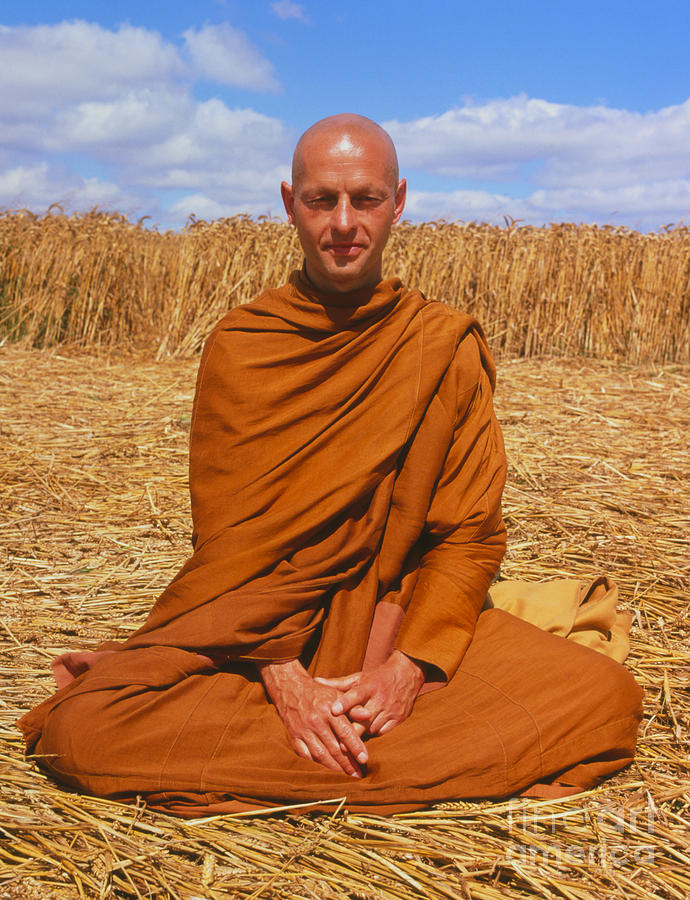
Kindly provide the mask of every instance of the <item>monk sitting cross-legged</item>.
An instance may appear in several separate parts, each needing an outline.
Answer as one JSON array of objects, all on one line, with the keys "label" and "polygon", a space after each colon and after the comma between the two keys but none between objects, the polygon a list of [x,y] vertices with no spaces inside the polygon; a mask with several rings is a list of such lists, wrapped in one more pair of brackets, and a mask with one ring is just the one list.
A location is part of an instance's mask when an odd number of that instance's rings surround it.
[{"label": "monk sitting cross-legged", "polygon": [[382,256],[391,228],[402,216],[406,193],[392,141],[378,125],[358,115],[339,115],[318,122],[303,135],[295,150],[291,185],[282,183],[283,202],[304,250],[304,265],[283,285],[228,313],[210,335],[200,363],[191,429],[190,478],[194,553],[158,600],[144,625],[123,643],[104,644],[93,653],[69,653],[54,665],[60,690],[20,721],[29,749],[53,778],[92,794],[128,801],[142,796],[150,806],[186,816],[346,798],[348,808],[386,813],[418,809],[439,801],[473,797],[564,796],[591,786],[631,761],[640,717],[641,690],[620,663],[626,654],[626,623],[615,611],[616,589],[606,580],[526,585],[494,581],[506,545],[500,505],[507,461],[492,404],[495,368],[478,322],[392,279],[382,280]]}]

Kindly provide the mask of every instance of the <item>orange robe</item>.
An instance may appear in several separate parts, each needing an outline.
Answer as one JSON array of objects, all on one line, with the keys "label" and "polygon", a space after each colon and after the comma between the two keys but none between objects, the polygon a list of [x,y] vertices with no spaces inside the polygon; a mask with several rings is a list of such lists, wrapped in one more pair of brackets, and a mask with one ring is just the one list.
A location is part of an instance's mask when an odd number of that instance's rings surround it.
[{"label": "orange robe", "polygon": [[[394,813],[460,797],[505,796],[539,782],[565,794],[590,785],[629,761],[634,751],[641,692],[628,672],[611,659],[537,628],[498,608],[480,612],[505,549],[505,529],[499,507],[507,463],[491,400],[495,372],[483,333],[476,321],[391,280],[346,297],[319,293],[295,272],[288,284],[228,313],[208,339],[200,364],[191,428],[190,465],[194,553],[156,603],[143,627],[122,644],[105,644],[95,656],[67,655],[61,671],[77,677],[21,720],[28,747],[57,779],[91,793],[126,800],[142,795],[153,806],[188,815],[346,797],[350,808]],[[313,676],[347,675],[392,646],[434,667],[443,686],[418,698],[410,718],[387,734],[369,740],[370,762],[364,779],[352,779],[297,756],[251,661],[300,658]]]}]

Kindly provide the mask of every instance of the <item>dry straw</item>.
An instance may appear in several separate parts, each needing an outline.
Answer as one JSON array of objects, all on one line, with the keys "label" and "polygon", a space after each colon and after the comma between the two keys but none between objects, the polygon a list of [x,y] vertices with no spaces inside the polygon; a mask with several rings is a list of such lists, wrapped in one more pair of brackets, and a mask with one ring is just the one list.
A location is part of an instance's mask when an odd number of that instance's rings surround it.
[{"label": "dry straw", "polygon": [[[396,227],[387,251],[386,274],[400,275],[409,285],[423,287],[428,295],[475,314],[485,324],[496,356],[593,356],[636,362],[690,360],[690,229],[684,226],[650,235],[619,228],[562,224],[539,228],[438,222]],[[147,348],[159,357],[193,355],[210,328],[227,308],[255,297],[264,288],[282,283],[302,259],[293,229],[278,221],[237,217],[210,222],[192,221],[183,232],[160,232],[130,223],[122,216],[97,212],[70,216],[53,211],[41,217],[26,212],[0,213],[0,336],[38,348],[65,342],[89,348]]]},{"label": "dry straw", "polygon": [[24,760],[15,718],[54,689],[46,667],[53,655],[131,632],[188,552],[189,525],[186,489],[186,443],[196,361],[138,359],[5,347],[0,352],[1,504],[0,661],[4,682],[0,705],[0,899],[168,897],[181,898],[362,898],[384,900],[529,897],[562,898],[687,898],[690,894],[688,838],[688,649],[685,629],[688,603],[690,367],[641,368],[586,360],[515,360],[502,364],[497,403],[511,461],[505,507],[511,541],[503,575],[527,579],[608,572],[618,580],[625,603],[634,613],[630,665],[647,693],[636,763],[598,789],[567,801],[457,802],[419,813],[388,818],[348,814],[336,797],[329,815],[316,816],[303,809],[189,822],[64,791]]}]

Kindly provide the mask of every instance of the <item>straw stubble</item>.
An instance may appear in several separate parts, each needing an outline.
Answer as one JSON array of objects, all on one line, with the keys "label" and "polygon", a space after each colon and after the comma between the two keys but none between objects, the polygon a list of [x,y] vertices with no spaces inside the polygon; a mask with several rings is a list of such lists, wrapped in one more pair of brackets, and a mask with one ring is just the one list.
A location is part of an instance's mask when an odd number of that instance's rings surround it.
[{"label": "straw stubble", "polygon": [[1,503],[0,660],[4,686],[0,703],[0,898],[140,897],[219,898],[436,898],[563,897],[584,900],[593,896],[686,898],[690,893],[687,816],[688,649],[686,635],[688,588],[690,373],[689,367],[643,368],[581,360],[512,360],[501,365],[496,402],[511,462],[504,507],[510,535],[503,576],[532,580],[607,572],[618,581],[624,601],[634,614],[630,666],[647,693],[636,763],[600,788],[566,801],[456,802],[418,813],[388,818],[347,814],[340,798],[330,798],[332,814],[313,817],[306,808],[189,822],[64,791],[24,760],[15,718],[54,690],[47,663],[58,653],[125,636],[141,623],[151,604],[189,552],[186,444],[196,361],[163,361],[5,347],[0,352]]}]

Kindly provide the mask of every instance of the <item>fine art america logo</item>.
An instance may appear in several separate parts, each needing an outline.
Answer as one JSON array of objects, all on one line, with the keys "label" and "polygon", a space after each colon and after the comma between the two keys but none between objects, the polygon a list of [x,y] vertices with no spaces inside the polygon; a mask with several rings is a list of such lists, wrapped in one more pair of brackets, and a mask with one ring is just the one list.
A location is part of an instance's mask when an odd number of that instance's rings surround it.
[{"label": "fine art america logo", "polygon": [[[558,812],[549,812],[523,806],[516,800],[509,804],[506,819],[509,831],[516,843],[508,848],[505,859],[524,865],[548,865],[565,868],[585,864],[609,868],[654,863],[654,843],[648,838],[655,833],[655,807],[651,799],[643,808],[628,808],[611,805],[595,805]],[[585,829],[581,836],[576,833],[580,827]],[[590,841],[593,832],[596,843]]]}]

